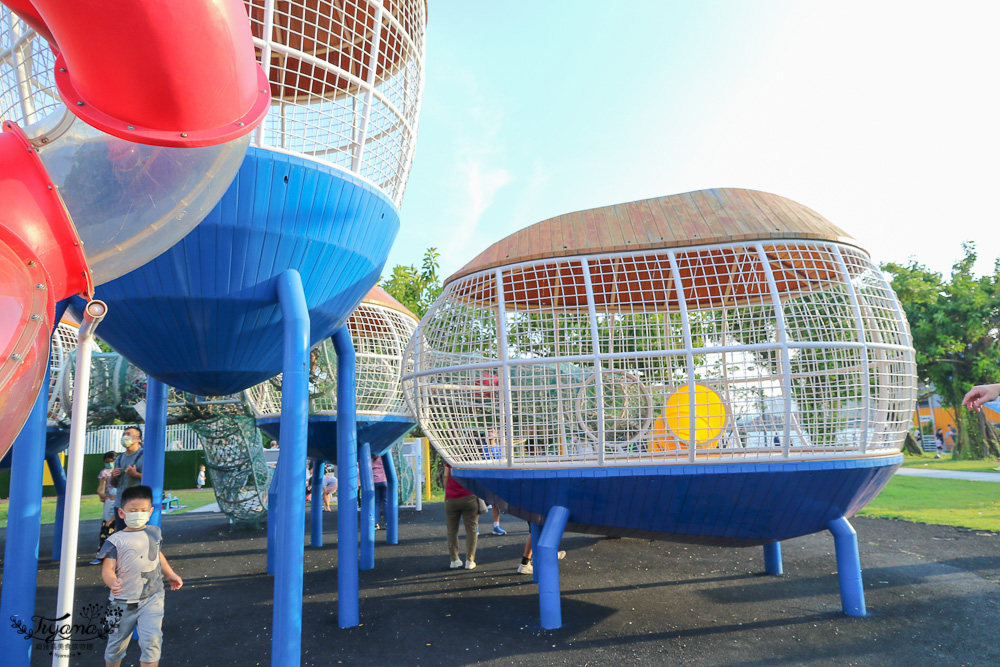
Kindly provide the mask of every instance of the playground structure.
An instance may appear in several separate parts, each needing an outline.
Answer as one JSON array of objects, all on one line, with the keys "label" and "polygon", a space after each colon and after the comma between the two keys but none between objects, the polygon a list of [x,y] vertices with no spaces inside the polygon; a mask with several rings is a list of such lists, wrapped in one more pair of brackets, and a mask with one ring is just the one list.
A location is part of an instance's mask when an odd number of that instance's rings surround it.
[{"label": "playground structure", "polygon": [[[365,571],[374,568],[375,503],[372,474],[372,458],[381,457],[389,486],[386,511],[387,543],[398,544],[398,480],[391,446],[415,427],[416,422],[406,407],[399,380],[399,369],[403,351],[417,325],[417,318],[377,285],[371,289],[344,325],[353,347],[356,382],[354,395],[358,469],[361,476],[362,498],[360,568]],[[313,489],[321,489],[323,470],[327,461],[338,463],[339,436],[338,415],[338,355],[332,340],[324,340],[310,350],[308,454],[313,460]],[[282,379],[280,375],[245,391],[245,395],[261,429],[273,438],[281,440]],[[311,507],[311,546],[323,545],[323,515],[321,505],[314,501]]]},{"label": "playground structure", "polygon": [[865,615],[856,537],[847,520],[879,492],[903,458],[899,452],[915,403],[915,361],[907,324],[895,295],[868,256],[844,232],[808,208],[784,198],[755,191],[718,188],[568,214],[525,228],[487,249],[445,282],[443,293],[422,320],[404,358],[403,391],[420,424],[463,485],[513,515],[531,521],[543,627],[561,626],[556,552],[563,530],[737,546],[764,545],[767,572],[781,573],[780,541],[829,528],[835,537],[843,608],[848,615]]},{"label": "playground structure", "polygon": [[[342,357],[354,358],[344,322],[379,276],[399,224],[399,208],[413,156],[422,87],[426,5],[422,2],[243,2],[198,3],[177,13],[160,5],[132,8],[114,17],[114,32],[78,7],[61,14],[45,0],[13,3],[30,24],[10,38],[11,52],[22,53],[27,33],[39,62],[13,66],[10,88],[39,105],[61,98],[75,115],[115,137],[133,137],[161,151],[107,143],[103,156],[112,169],[92,169],[95,193],[125,191],[118,172],[155,171],[170,147],[233,144],[230,159],[198,153],[185,165],[171,163],[167,171],[185,182],[195,176],[205,205],[146,207],[191,222],[182,232],[175,223],[157,251],[141,255],[118,238],[109,257],[132,260],[124,270],[95,268],[108,307],[101,337],[147,375],[144,481],[154,489],[154,508],[160,501],[168,385],[189,394],[217,396],[235,393],[283,372],[282,459],[277,476],[285,476],[276,563],[272,664],[299,664],[303,537],[291,528],[303,522],[303,487],[291,482],[305,466],[309,345],[334,335]],[[356,533],[356,516],[340,525],[338,619],[344,628],[358,623],[357,550],[347,536]],[[356,458],[352,401],[341,397],[341,459]],[[44,38],[62,48],[52,76],[23,87],[24,72],[46,71]],[[148,62],[170,61],[161,74],[171,80],[164,95],[156,76],[135,82]],[[128,99],[82,99],[75,91],[110,89],[129,91]],[[350,468],[340,483],[342,505],[355,497],[356,472]],[[343,362],[338,370],[342,394],[353,394],[353,369]],[[112,45],[112,53],[99,52],[72,32],[74,20],[80,33]],[[149,52],[167,43],[177,58]],[[90,157],[88,129],[77,154]],[[216,67],[227,70],[232,81],[215,81]],[[97,60],[105,68],[107,81],[98,83]],[[86,423],[85,415],[73,413],[73,426]],[[157,245],[141,236],[143,249]],[[169,40],[149,37],[172,31]],[[85,290],[60,291],[60,298]],[[183,90],[183,101],[169,98]],[[26,289],[33,277],[21,276]]]}]

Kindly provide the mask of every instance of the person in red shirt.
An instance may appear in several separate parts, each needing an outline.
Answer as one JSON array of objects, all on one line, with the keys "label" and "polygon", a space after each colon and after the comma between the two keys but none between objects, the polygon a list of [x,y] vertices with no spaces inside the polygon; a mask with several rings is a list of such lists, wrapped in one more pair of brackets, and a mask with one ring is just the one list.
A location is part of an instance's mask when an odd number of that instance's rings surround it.
[{"label": "person in red shirt", "polygon": [[451,466],[445,463],[444,477],[445,487],[445,503],[447,535],[451,569],[458,569],[463,567],[463,561],[459,558],[458,539],[459,518],[464,519],[466,534],[466,560],[464,564],[465,569],[472,569],[476,567],[475,557],[478,539],[478,527],[479,505],[478,498],[458,483],[451,475]]}]

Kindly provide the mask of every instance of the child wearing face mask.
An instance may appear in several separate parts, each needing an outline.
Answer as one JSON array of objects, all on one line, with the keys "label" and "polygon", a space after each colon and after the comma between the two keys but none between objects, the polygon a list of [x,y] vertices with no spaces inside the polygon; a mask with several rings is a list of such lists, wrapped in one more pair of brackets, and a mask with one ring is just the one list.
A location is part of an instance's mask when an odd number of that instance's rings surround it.
[{"label": "child wearing face mask", "polygon": [[[102,521],[99,536],[99,549],[103,546],[108,536],[114,532],[115,502],[117,494],[117,490],[110,480],[111,474],[116,456],[115,452],[109,451],[103,457],[104,466],[98,474],[98,480],[97,495],[103,503]],[[100,558],[96,558],[89,563],[95,566],[101,564]]]},{"label": "child wearing face mask", "polygon": [[125,654],[134,629],[137,629],[141,664],[157,665],[160,658],[164,595],[163,578],[169,582],[172,591],[182,587],[183,581],[173,570],[160,549],[162,537],[160,529],[147,523],[152,513],[152,489],[144,484],[127,488],[122,493],[119,515],[126,525],[125,529],[110,535],[98,553],[98,558],[103,560],[102,579],[111,590],[108,612],[121,613],[117,627],[111,630],[105,652],[105,663],[110,667],[118,667]]}]

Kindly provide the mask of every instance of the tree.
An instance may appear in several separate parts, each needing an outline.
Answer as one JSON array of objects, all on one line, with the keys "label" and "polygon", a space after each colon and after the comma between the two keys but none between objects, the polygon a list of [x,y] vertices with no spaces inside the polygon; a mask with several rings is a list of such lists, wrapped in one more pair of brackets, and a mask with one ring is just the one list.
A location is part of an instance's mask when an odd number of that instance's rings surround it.
[{"label": "tree", "polygon": [[439,268],[439,255],[435,247],[426,249],[420,270],[412,265],[398,265],[394,266],[389,278],[382,281],[381,287],[401,303],[419,318],[423,316],[441,293],[442,289],[440,279],[437,272]]},{"label": "tree", "polygon": [[943,404],[953,415],[958,433],[954,456],[961,457],[967,451],[969,455],[981,457],[995,451],[996,438],[989,438],[975,417],[959,407],[965,394],[973,385],[997,382],[1000,377],[1000,347],[997,343],[1000,326],[1000,260],[996,263],[993,274],[976,278],[971,271],[977,257],[974,244],[966,241],[963,245],[964,257],[954,264],[949,281],[913,260],[905,265],[886,263],[880,268],[892,276],[892,285],[902,304],[910,325],[920,379],[933,385]]}]

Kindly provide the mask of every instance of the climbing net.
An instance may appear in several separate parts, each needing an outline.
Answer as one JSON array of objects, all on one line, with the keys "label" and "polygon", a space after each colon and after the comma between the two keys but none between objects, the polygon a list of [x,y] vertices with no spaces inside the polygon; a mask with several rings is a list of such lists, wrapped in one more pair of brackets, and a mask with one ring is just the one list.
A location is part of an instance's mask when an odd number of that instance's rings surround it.
[{"label": "climbing net", "polygon": [[264,457],[261,435],[253,419],[249,417],[233,415],[220,415],[211,418],[195,422],[190,426],[202,439],[207,467],[210,472],[216,497],[221,510],[234,521],[259,521],[267,515],[267,494],[271,479],[271,472]]}]

